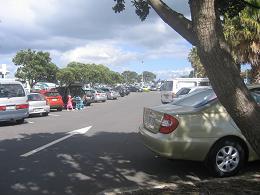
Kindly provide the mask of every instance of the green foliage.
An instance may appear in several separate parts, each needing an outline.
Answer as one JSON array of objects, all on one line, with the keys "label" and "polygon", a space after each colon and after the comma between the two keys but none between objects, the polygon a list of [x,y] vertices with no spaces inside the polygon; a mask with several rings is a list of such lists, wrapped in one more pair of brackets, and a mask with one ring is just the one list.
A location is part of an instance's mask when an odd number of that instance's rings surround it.
[{"label": "green foliage", "polygon": [[57,75],[57,79],[60,81],[61,85],[67,85],[74,82],[89,83],[95,83],[110,84],[121,83],[123,80],[123,78],[119,73],[112,71],[107,67],[103,65],[90,64],[86,64],[77,62],[71,62],[65,68],[61,69],[60,70]]},{"label": "green foliage", "polygon": [[[224,26],[224,34],[226,39],[232,50],[234,58],[238,64],[246,64],[246,63],[250,64],[253,70],[260,70],[256,67],[260,65],[260,60],[259,56],[260,50],[260,12],[256,9],[251,7],[247,7],[236,16],[231,18],[227,15],[225,15]],[[250,0],[248,2],[256,6],[260,6],[260,1]],[[259,79],[259,74],[255,73],[251,73],[254,75],[253,80]]]},{"label": "green foliage", "polygon": [[47,52],[31,50],[32,49],[28,49],[26,50],[22,50],[18,52],[12,60],[15,65],[19,66],[15,75],[18,78],[22,80],[28,80],[31,86],[34,82],[44,81],[42,82],[56,82],[56,76],[58,69],[56,65],[51,62],[50,54]]},{"label": "green foliage", "polygon": [[154,73],[147,71],[145,71],[142,73],[143,77],[143,81],[146,82],[150,82],[155,80],[156,79],[156,75]]},{"label": "green foliage", "polygon": [[123,77],[126,83],[133,83],[138,81],[138,73],[137,73],[133,71],[124,71],[122,74]]},{"label": "green foliage", "polygon": [[[133,6],[134,6],[136,10],[135,11],[137,15],[138,15],[142,22],[143,21],[144,21],[149,14],[150,7],[148,1],[146,0],[132,0],[131,2]],[[113,0],[115,1],[115,5],[111,8],[113,9],[115,13],[119,13],[125,10],[125,1],[123,0]]]},{"label": "green foliage", "polygon": [[190,50],[188,57],[189,62],[190,62],[192,67],[194,70],[190,76],[191,77],[195,77],[202,78],[206,77],[206,73],[204,68],[202,64],[198,55],[197,49],[198,48],[194,47]]}]

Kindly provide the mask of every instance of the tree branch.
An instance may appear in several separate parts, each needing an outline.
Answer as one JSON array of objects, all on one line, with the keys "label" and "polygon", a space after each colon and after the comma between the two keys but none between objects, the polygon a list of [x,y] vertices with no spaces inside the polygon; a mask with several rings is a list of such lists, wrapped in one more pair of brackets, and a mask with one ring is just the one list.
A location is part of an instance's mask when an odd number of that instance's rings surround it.
[{"label": "tree branch", "polygon": [[165,23],[166,23],[172,28],[185,39],[193,45],[196,46],[197,44],[197,39],[192,29],[192,25],[191,21],[184,17],[183,14],[181,14],[173,10],[168,6],[161,0],[148,0],[149,5],[153,8],[162,19]]}]

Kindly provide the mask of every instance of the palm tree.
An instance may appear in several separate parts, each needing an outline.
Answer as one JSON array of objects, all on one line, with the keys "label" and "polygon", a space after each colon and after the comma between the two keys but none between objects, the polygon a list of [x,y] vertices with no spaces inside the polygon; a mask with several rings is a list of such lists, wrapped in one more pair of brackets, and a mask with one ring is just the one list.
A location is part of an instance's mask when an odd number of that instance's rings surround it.
[{"label": "palm tree", "polygon": [[[253,81],[256,82],[260,80],[260,75],[259,71],[260,67],[260,57],[259,59],[260,53],[260,13],[258,9],[252,9],[251,7],[247,7],[236,16],[230,19],[227,15],[224,18],[224,33],[225,37],[231,48],[234,55],[234,57],[238,64],[250,64],[252,68],[251,72]],[[253,4],[258,6],[260,5],[259,1],[253,0],[248,1]]]}]

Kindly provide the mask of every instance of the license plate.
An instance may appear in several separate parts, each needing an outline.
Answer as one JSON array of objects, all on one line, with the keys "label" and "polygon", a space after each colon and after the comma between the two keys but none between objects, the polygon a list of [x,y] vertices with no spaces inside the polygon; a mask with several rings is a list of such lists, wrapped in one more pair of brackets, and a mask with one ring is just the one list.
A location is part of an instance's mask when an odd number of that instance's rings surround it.
[{"label": "license plate", "polygon": [[57,99],[52,99],[52,101],[57,101]]},{"label": "license plate", "polygon": [[43,112],[44,110],[45,109],[38,108],[33,110],[35,111],[33,112]]},{"label": "license plate", "polygon": [[7,105],[6,110],[16,110],[16,106],[8,106]]}]

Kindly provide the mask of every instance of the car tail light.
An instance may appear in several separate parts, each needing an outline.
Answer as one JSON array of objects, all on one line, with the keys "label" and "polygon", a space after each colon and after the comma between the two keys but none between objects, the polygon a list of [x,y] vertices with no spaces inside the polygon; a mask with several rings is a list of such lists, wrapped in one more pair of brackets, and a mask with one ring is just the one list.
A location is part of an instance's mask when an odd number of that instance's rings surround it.
[{"label": "car tail light", "polygon": [[0,106],[0,111],[5,111],[6,110],[6,106]]},{"label": "car tail light", "polygon": [[177,128],[179,124],[178,120],[174,117],[168,114],[164,114],[163,119],[162,119],[159,132],[164,134],[168,134],[172,132]]},{"label": "car tail light", "polygon": [[16,105],[16,110],[23,109],[28,109],[29,108],[29,104],[18,104],[20,105]]}]

